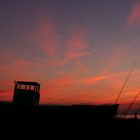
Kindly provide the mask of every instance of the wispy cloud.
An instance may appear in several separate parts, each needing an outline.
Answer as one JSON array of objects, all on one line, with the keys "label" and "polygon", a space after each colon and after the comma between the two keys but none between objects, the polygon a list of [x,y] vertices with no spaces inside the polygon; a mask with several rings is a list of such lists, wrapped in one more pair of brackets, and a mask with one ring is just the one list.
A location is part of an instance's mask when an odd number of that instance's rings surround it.
[{"label": "wispy cloud", "polygon": [[[31,38],[32,42],[33,43],[39,47],[42,51],[43,55],[47,54],[46,55],[43,60],[39,58],[38,59],[36,58],[38,61],[39,62],[46,65],[47,66],[62,66],[67,64],[72,61],[79,59],[79,58],[88,56],[92,54],[92,52],[88,50],[89,46],[88,39],[88,31],[82,27],[68,27],[63,34],[63,37],[62,35],[58,29],[57,25],[53,20],[52,18],[48,18],[48,17],[41,20],[42,21],[38,20],[33,29],[33,31],[30,38]],[[63,51],[62,49],[63,47]]]},{"label": "wispy cloud", "polygon": [[128,18],[128,24],[129,26],[134,24],[140,21],[140,2],[137,2],[133,4],[129,15]]},{"label": "wispy cloud", "polygon": [[34,31],[33,40],[33,42],[34,40],[36,44],[46,52],[48,56],[52,57],[56,57],[54,56],[58,55],[58,51],[60,43],[60,35],[58,33],[57,28],[55,24],[52,19],[51,19],[47,17],[48,18],[44,18],[44,19],[39,21],[35,27]]},{"label": "wispy cloud", "polygon": [[[111,72],[103,74],[93,76],[89,77],[86,78],[82,80],[83,83],[88,84],[94,84],[98,82],[105,81],[103,80],[108,81],[109,80],[110,82],[110,80],[114,81],[114,79],[118,79],[119,77],[119,79],[125,76],[127,76],[129,71],[124,71],[126,72],[118,72],[114,73],[116,72]],[[113,82],[112,83],[113,85]]]},{"label": "wispy cloud", "polygon": [[95,76],[87,78],[83,80],[83,83],[88,84],[94,84],[101,81],[109,78],[111,76],[107,75],[103,75],[101,76]]},{"label": "wispy cloud", "polygon": [[84,28],[72,27],[74,28],[70,28],[67,32],[68,32],[68,37],[65,43],[66,48],[65,49],[65,57],[71,59],[79,58],[80,57],[85,56],[93,54],[92,53],[88,51],[89,46],[88,39],[88,34],[87,30],[83,29]]},{"label": "wispy cloud", "polygon": [[66,74],[66,75],[56,78],[53,79],[49,81],[48,86],[51,87],[56,88],[57,87],[58,88],[67,86],[75,83],[75,79],[74,76]]}]

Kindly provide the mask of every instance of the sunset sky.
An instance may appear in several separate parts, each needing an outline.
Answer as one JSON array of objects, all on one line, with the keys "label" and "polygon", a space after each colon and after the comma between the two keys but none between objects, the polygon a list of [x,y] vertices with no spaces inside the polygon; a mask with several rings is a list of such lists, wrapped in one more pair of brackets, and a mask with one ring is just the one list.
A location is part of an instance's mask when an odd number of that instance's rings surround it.
[{"label": "sunset sky", "polygon": [[[35,81],[41,83],[41,98],[40,103],[45,104],[73,104],[86,103],[95,104],[114,103],[123,84],[135,60],[137,59],[137,64],[120,98],[119,103],[124,103],[132,101],[132,100],[140,89],[140,61],[139,57],[140,53],[140,0],[0,0],[0,83],[0,101],[12,101],[14,86],[14,80],[29,81]],[[140,97],[136,100],[139,101]]]}]

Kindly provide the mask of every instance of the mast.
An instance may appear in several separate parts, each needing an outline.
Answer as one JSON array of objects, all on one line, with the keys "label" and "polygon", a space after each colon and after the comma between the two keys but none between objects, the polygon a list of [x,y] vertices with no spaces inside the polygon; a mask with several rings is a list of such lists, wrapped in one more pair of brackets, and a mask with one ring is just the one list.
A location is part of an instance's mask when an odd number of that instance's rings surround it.
[{"label": "mast", "polygon": [[115,104],[118,104],[118,100],[119,100],[122,93],[123,92],[126,85],[134,69],[136,64],[136,59],[134,63],[134,65],[133,63],[131,70],[130,68],[130,72],[129,72],[127,77],[123,85],[122,86],[122,87],[119,93],[115,102]]},{"label": "mast", "polygon": [[134,98],[128,107],[127,111],[126,109],[126,114],[124,115],[127,115],[129,111],[138,97],[139,97],[140,93],[140,91],[139,91]]}]

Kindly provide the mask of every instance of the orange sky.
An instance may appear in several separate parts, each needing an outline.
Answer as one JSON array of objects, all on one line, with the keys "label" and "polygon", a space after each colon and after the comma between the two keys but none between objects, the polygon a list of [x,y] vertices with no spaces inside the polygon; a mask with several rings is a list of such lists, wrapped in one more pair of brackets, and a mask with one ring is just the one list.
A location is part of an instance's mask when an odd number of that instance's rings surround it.
[{"label": "orange sky", "polygon": [[139,60],[140,44],[139,35],[140,37],[140,3],[134,0],[114,1],[107,0],[109,3],[89,1],[91,0],[78,2],[72,1],[68,4],[63,0],[53,2],[48,0],[48,3],[42,1],[36,2],[32,6],[32,2],[2,3],[0,10],[0,16],[4,19],[0,23],[0,28],[2,32],[0,39],[0,71],[1,75],[0,80],[0,101],[12,101],[14,85],[14,80],[29,81],[35,81],[41,83],[41,97],[40,104],[78,104],[80,103],[95,104],[114,103],[129,72],[136,58],[138,60],[135,68],[120,98],[119,103],[124,103],[131,102],[139,89],[140,89],[140,77],[140,64]]}]

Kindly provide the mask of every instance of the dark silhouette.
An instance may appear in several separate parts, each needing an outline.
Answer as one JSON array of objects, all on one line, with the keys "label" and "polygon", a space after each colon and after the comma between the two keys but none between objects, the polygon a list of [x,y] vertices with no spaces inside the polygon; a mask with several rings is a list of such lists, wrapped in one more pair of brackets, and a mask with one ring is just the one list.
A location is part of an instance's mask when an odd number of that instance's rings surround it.
[{"label": "dark silhouette", "polygon": [[118,104],[118,102],[122,93],[123,93],[125,87],[128,82],[129,79],[136,65],[136,59],[134,63],[135,64],[133,64],[131,69],[130,72],[129,72],[127,77],[122,87],[121,88],[121,89],[116,99],[115,104]]},{"label": "dark silhouette", "polygon": [[47,116],[51,114],[62,115],[62,114],[66,116],[68,115],[79,116],[87,116],[98,119],[110,119],[114,117],[117,113],[117,112],[119,105],[117,104],[96,105],[88,105],[84,104],[70,105],[69,106],[63,105],[39,105],[40,93],[39,94],[40,88],[40,84],[36,82],[17,81],[15,81],[14,95],[13,99],[13,103],[1,103],[0,105],[1,111],[9,110],[12,112],[24,112],[26,115],[27,111],[29,113],[42,113],[47,115]]},{"label": "dark silhouette", "polygon": [[[27,129],[27,128],[32,129],[36,132],[37,126],[39,127],[37,128],[43,128],[43,129],[47,127],[48,129],[53,128],[53,133],[56,128],[58,132],[60,126],[64,129],[71,128],[76,130],[79,129],[83,130],[89,128],[87,129],[93,132],[91,133],[96,132],[92,130],[95,130],[100,133],[105,131],[109,132],[109,129],[114,131],[115,132],[121,131],[125,129],[129,129],[138,127],[140,126],[140,122],[138,119],[128,120],[119,119],[115,118],[119,105],[117,104],[95,105],[68,105],[70,106],[62,105],[39,105],[39,99],[40,95],[39,92],[40,88],[40,84],[36,82],[15,81],[15,85],[14,92],[13,102],[0,102],[0,124],[4,123],[4,126],[8,126],[5,128],[8,128],[9,126],[13,126],[20,130],[24,127]],[[37,134],[33,133],[34,137]],[[116,129],[111,129],[114,128]]]},{"label": "dark silhouette", "polygon": [[138,119],[137,114],[138,116],[138,112],[136,110],[134,113],[134,119]]},{"label": "dark silhouette", "polygon": [[126,111],[126,115],[128,115],[128,113],[131,108],[135,102],[138,97],[139,97],[140,93],[140,91],[138,91],[138,92],[132,101],[132,103],[131,101]]},{"label": "dark silhouette", "polygon": [[39,105],[40,93],[39,94],[40,88],[40,84],[36,82],[31,82],[19,81],[15,81],[14,95],[13,99],[13,103],[17,105],[28,106]]}]

